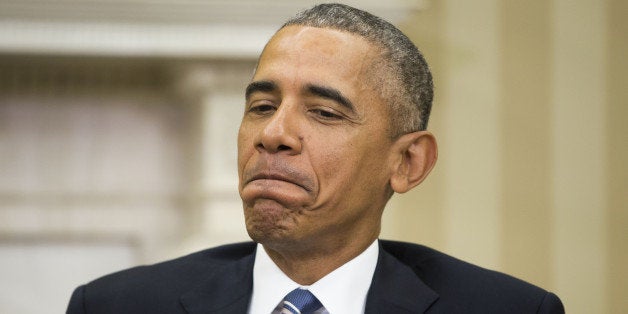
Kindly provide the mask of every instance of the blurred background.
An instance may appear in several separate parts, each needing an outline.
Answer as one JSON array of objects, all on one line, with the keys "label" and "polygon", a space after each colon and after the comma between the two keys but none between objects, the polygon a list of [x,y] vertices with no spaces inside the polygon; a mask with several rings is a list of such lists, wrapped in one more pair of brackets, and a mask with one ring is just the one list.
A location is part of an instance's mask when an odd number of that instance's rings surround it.
[{"label": "blurred background", "polygon": [[[107,273],[130,266],[155,262],[219,244],[247,240],[237,189],[236,134],[243,106],[243,92],[263,45],[285,19],[315,1],[123,0],[0,0],[0,313],[62,313],[74,287]],[[412,192],[394,197],[386,211],[382,237],[425,244],[476,264],[511,274],[558,293],[570,313],[625,313],[628,309],[628,166],[628,87],[628,2],[620,0],[477,0],[357,1],[343,1],[387,18],[408,34],[424,53],[435,75],[436,95],[430,127],[440,143],[440,160],[428,180]]]}]

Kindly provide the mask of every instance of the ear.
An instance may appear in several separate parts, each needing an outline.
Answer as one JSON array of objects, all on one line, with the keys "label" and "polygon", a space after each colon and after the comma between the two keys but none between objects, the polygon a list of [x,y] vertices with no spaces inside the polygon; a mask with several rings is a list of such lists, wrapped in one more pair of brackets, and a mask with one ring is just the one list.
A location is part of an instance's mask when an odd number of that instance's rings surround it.
[{"label": "ear", "polygon": [[401,136],[395,141],[393,153],[395,153],[392,172],[390,183],[393,190],[398,193],[404,193],[410,190],[422,182],[427,176],[435,165],[438,154],[436,139],[430,132],[424,131],[418,131]]}]

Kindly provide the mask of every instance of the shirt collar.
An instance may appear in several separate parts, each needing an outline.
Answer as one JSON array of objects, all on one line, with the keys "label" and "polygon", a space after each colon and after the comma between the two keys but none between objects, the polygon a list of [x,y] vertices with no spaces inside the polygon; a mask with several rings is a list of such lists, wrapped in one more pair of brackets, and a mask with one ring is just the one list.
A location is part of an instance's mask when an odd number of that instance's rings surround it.
[{"label": "shirt collar", "polygon": [[274,263],[268,255],[261,244],[257,244],[255,260],[253,271],[253,290],[252,297],[249,309],[249,314],[265,314],[272,313],[279,302],[291,291],[300,286],[286,276]]},{"label": "shirt collar", "polygon": [[257,247],[253,275],[253,291],[249,314],[266,314],[271,313],[282,299],[291,291],[296,288],[301,287],[308,289],[318,298],[329,313],[357,314],[364,313],[366,298],[376,266],[379,252],[378,242],[374,241],[366,250],[356,257],[330,273],[310,286],[303,286],[293,281],[280,270],[269,257],[260,243]]}]

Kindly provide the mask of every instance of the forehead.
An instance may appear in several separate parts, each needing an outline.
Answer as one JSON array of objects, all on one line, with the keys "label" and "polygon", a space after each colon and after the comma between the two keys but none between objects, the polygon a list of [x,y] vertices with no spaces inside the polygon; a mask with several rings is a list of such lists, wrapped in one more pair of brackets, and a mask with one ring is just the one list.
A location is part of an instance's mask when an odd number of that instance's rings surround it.
[{"label": "forehead", "polygon": [[292,25],[284,28],[277,32],[269,42],[262,53],[254,79],[270,79],[278,81],[297,83],[301,81],[320,81],[329,84],[333,83],[342,85],[346,88],[366,89],[365,83],[370,74],[374,58],[378,57],[376,48],[360,36],[332,29]]},{"label": "forehead", "polygon": [[372,45],[360,36],[347,32],[330,28],[323,28],[298,25],[290,25],[279,30],[271,39],[265,48],[264,53],[271,51],[281,50],[286,51],[291,50],[308,49],[313,49],[320,53],[327,55],[343,52],[339,57],[350,57],[355,54],[358,55],[372,49]]}]

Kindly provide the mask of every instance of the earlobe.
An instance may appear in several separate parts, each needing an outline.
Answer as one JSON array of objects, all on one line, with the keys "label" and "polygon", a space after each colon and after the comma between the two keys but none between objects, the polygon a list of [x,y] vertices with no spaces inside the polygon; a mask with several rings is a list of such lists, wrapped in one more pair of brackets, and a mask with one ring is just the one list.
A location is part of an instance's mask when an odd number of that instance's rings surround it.
[{"label": "earlobe", "polygon": [[392,171],[390,183],[393,190],[398,193],[404,193],[410,190],[422,182],[427,176],[435,165],[438,154],[437,144],[435,138],[430,132],[424,131],[418,131],[401,136],[395,143],[396,148],[395,151],[396,156]]}]

